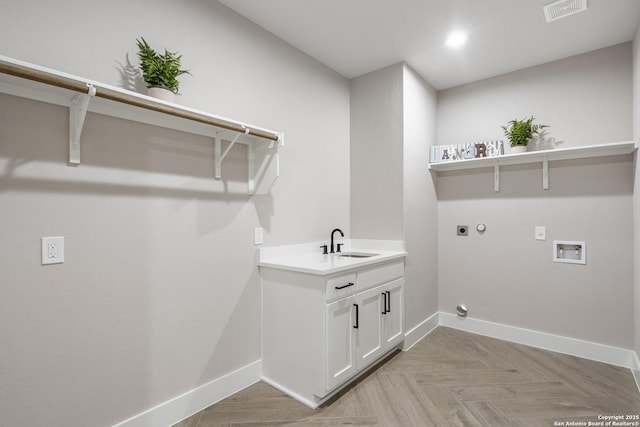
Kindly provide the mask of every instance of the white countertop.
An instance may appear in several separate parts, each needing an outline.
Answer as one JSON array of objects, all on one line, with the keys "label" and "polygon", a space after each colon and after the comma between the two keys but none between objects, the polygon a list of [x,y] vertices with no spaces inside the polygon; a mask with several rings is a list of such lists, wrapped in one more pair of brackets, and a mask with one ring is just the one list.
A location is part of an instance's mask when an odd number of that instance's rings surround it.
[{"label": "white countertop", "polygon": [[316,242],[307,244],[260,248],[258,266],[262,267],[286,270],[319,275],[327,275],[401,258],[406,257],[407,253],[404,249],[404,242],[356,239],[340,239],[338,243],[343,243],[342,253],[356,252],[361,253],[372,253],[377,255],[364,258],[341,257],[338,253],[323,255],[320,246],[327,242]]}]

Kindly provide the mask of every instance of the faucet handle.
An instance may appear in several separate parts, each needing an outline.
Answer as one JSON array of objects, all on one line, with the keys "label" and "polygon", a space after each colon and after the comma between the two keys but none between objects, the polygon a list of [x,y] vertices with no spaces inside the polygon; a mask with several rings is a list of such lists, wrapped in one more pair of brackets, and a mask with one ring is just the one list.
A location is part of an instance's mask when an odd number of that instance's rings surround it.
[{"label": "faucet handle", "polygon": [[336,252],[339,253],[341,252],[341,247],[345,244],[341,243],[339,243],[337,244],[337,248]]},{"label": "faucet handle", "polygon": [[320,248],[323,248],[323,254],[328,254],[328,245],[321,245]]}]

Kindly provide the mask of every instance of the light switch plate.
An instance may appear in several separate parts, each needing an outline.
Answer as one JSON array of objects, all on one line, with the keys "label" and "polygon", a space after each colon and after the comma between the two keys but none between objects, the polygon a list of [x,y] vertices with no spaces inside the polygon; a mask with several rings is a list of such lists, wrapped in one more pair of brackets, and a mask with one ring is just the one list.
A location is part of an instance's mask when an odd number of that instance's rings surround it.
[{"label": "light switch plate", "polygon": [[263,244],[264,235],[263,228],[261,227],[256,227],[254,230],[254,244],[256,245]]},{"label": "light switch plate", "polygon": [[538,240],[545,241],[546,239],[546,227],[542,226],[539,226],[535,227],[535,239]]},{"label": "light switch plate", "polygon": [[41,251],[42,265],[62,263],[64,262],[64,237],[60,236],[56,237],[41,237]]}]

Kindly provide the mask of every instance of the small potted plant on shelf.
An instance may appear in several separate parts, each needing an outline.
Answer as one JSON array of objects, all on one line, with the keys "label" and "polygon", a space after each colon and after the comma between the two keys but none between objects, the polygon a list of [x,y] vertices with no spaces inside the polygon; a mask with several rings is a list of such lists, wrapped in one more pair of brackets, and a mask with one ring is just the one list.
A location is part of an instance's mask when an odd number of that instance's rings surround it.
[{"label": "small potted plant on shelf", "polygon": [[182,55],[178,55],[177,52],[171,52],[166,49],[163,55],[156,52],[147,42],[143,37],[136,39],[138,48],[138,56],[140,60],[140,68],[143,75],[143,79],[148,86],[148,95],[168,101],[173,102],[179,89],[179,82],[177,77],[183,74],[190,74],[190,72],[181,68],[181,63]]},{"label": "small potted plant on shelf", "polygon": [[532,124],[535,119],[532,115],[531,117],[520,120],[510,120],[506,126],[502,126],[505,136],[509,139],[511,147],[511,153],[519,153],[527,151],[527,145],[533,136],[538,134],[542,129],[549,127],[547,125],[537,124]]}]

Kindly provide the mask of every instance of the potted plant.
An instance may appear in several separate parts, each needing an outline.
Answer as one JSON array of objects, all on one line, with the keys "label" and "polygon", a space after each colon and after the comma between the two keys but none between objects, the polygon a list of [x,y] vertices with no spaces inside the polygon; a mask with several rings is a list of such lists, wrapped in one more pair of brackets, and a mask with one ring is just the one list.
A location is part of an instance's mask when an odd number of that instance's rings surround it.
[{"label": "potted plant", "polygon": [[159,54],[149,45],[143,37],[136,39],[138,48],[138,56],[140,60],[140,68],[142,72],[144,80],[149,90],[148,94],[161,99],[173,102],[179,89],[179,82],[177,77],[183,74],[190,74],[190,72],[181,68],[181,63],[182,55],[178,55],[177,52],[171,52],[166,49],[163,55]]},{"label": "potted plant", "polygon": [[533,116],[520,120],[510,120],[506,126],[502,126],[505,136],[509,139],[511,147],[511,153],[526,152],[526,147],[532,137],[538,134],[541,129],[549,127],[547,125],[537,124],[532,124],[535,119]]}]

